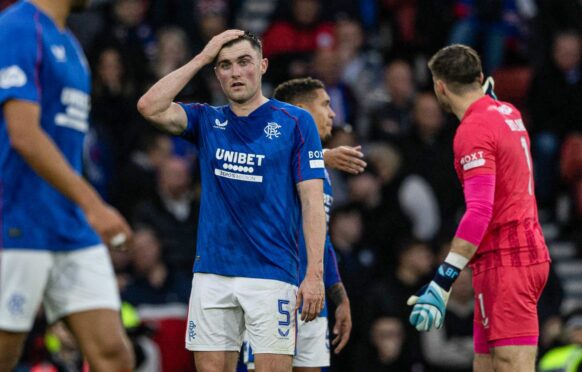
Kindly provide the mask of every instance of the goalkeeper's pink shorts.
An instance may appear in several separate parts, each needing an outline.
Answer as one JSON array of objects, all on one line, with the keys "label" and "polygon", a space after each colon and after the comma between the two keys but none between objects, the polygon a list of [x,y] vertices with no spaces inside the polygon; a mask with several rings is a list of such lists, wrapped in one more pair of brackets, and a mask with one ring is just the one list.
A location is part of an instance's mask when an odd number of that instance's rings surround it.
[{"label": "goalkeeper's pink shorts", "polygon": [[475,353],[485,354],[489,353],[490,348],[512,345],[537,345],[539,333],[537,306],[538,301],[548,278],[549,262],[519,267],[506,266],[493,268],[474,275],[473,284],[475,300],[474,323],[474,343]]}]

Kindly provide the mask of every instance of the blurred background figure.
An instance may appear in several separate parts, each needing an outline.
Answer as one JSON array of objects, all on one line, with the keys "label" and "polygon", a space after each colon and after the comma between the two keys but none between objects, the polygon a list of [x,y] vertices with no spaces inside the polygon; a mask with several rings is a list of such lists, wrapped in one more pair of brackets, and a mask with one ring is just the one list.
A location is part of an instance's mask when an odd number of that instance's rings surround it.
[{"label": "blurred background figure", "polygon": [[582,41],[579,31],[558,32],[553,40],[550,62],[534,74],[529,94],[531,118],[531,130],[533,134],[533,150],[537,196],[543,213],[539,217],[552,221],[556,219],[556,199],[560,188],[559,165],[560,150],[564,141],[571,133],[582,133],[582,106],[580,102],[582,95]]},{"label": "blurred background figure", "polygon": [[372,323],[368,336],[367,343],[362,346],[361,352],[356,362],[356,368],[367,371],[373,372],[388,371],[414,371],[418,368],[418,364],[414,361],[414,357],[408,347],[406,336],[404,330],[405,324],[401,318],[388,316],[378,316]]},{"label": "blurred background figure", "polygon": [[415,90],[415,85],[410,64],[403,60],[398,59],[391,62],[384,67],[384,87],[387,97],[387,101],[374,110],[371,115],[371,128],[370,137],[380,140],[391,141],[396,140],[408,132],[410,125],[410,118]]},{"label": "blurred background figure", "polygon": [[193,259],[196,253],[196,241],[199,201],[193,187],[193,182],[191,172],[191,165],[185,160],[179,157],[171,157],[163,162],[157,172],[157,191],[153,199],[145,200],[136,206],[133,221],[136,225],[150,226],[158,235],[165,249],[164,256],[165,261],[171,266],[172,270],[179,270],[190,275],[193,265]]},{"label": "blurred background figure", "polygon": [[144,227],[136,229],[132,245],[132,274],[135,278],[121,293],[122,299],[134,307],[143,324],[152,330],[152,338],[159,349],[160,354],[162,371],[176,371],[194,370],[193,361],[190,354],[183,346],[183,339],[186,327],[187,307],[191,285],[190,276],[180,271],[172,270],[163,259],[163,252],[164,248],[156,233],[150,229]]},{"label": "blurred background figure", "polygon": [[574,310],[565,317],[563,329],[563,346],[559,346],[550,350],[540,358],[538,369],[541,372],[564,371],[578,371],[582,370],[582,309],[579,308]]},{"label": "blurred background figure", "polygon": [[473,294],[470,270],[463,270],[455,283],[447,306],[448,312],[444,322],[443,328],[429,332],[425,332],[420,335],[422,352],[427,364],[428,370],[435,372],[469,372],[473,370],[473,343],[472,330],[474,313]]}]

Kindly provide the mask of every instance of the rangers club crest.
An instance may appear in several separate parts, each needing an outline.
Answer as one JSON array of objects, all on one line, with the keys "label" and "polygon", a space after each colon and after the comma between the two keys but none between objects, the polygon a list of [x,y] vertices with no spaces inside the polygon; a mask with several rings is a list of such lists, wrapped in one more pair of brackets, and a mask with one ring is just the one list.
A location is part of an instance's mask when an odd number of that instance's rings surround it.
[{"label": "rangers club crest", "polygon": [[278,138],[281,134],[279,130],[277,129],[281,128],[281,126],[275,122],[268,122],[267,126],[263,129],[267,137],[268,138],[272,140],[274,138]]}]

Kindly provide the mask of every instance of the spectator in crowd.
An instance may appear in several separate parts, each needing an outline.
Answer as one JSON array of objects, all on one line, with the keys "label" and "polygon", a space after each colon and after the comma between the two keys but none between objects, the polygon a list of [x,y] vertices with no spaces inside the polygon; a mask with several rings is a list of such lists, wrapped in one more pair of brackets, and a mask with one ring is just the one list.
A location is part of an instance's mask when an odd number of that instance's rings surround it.
[{"label": "spectator in crowd", "polygon": [[392,245],[399,237],[409,235],[410,227],[410,222],[403,213],[397,201],[397,197],[389,199],[388,201],[383,198],[381,181],[373,163],[365,172],[353,177],[348,180],[349,200],[358,206],[363,220],[364,237],[363,242],[374,250],[377,257],[379,268],[391,262],[390,256]]},{"label": "spectator in crowd", "polygon": [[[425,243],[412,239],[404,239],[397,245],[395,255],[395,266],[388,270],[384,267],[380,277],[369,287],[363,300],[367,305],[362,315],[362,319],[358,324],[366,329],[373,324],[373,320],[380,314],[391,314],[403,322],[407,317],[408,309],[405,302],[411,291],[416,291],[420,284],[433,269],[434,256],[429,246]],[[409,326],[404,328],[408,345],[416,360],[421,360],[420,338],[418,333]]]},{"label": "spectator in crowd", "polygon": [[[175,26],[169,26],[161,29],[156,33],[157,43],[156,53],[152,62],[152,70],[154,82],[183,65],[191,58],[191,52],[188,37],[184,30]],[[196,101],[208,101],[210,97],[209,79],[203,78],[204,79],[193,79],[180,93],[178,99],[185,102]]]},{"label": "spectator in crowd", "polygon": [[582,106],[579,101],[582,96],[582,40],[578,32],[559,32],[554,39],[550,65],[539,70],[535,75],[532,82],[529,98],[529,105],[531,113],[533,138],[533,150],[535,173],[536,195],[541,208],[548,211],[551,219],[555,205],[555,200],[559,185],[559,167],[558,162],[559,152],[565,136],[575,131],[582,132]]},{"label": "spectator in crowd", "polygon": [[331,22],[322,20],[322,0],[293,0],[289,2],[282,2],[283,10],[281,19],[276,19],[263,34],[263,48],[264,56],[270,60],[270,71],[266,75],[274,86],[291,78],[305,76],[308,72],[308,64],[311,53],[318,49],[331,49],[334,44],[334,26]]},{"label": "spectator in crowd", "polygon": [[[402,156],[394,147],[381,143],[368,146],[368,154],[371,164],[376,171],[381,187],[383,214],[384,227],[377,222],[370,221],[369,226],[377,225],[374,234],[378,236],[383,236],[385,240],[395,242],[409,234],[421,240],[429,241],[435,238],[440,226],[439,205],[431,185],[419,174],[410,172],[404,167]],[[392,227],[386,228],[386,222]]]},{"label": "spectator in crowd", "polygon": [[327,92],[331,99],[332,104],[332,108],[336,114],[333,123],[334,127],[340,127],[345,125],[349,125],[353,128],[357,127],[357,121],[359,109],[355,95],[350,86],[341,80],[341,67],[337,51],[330,49],[319,49],[314,52],[311,68],[314,76],[315,76],[324,82]]},{"label": "spectator in crowd", "polygon": [[[359,21],[353,18],[347,16],[343,16],[336,21],[335,30],[337,58],[339,62],[341,73],[340,79],[349,86],[362,109],[369,109],[373,102],[373,95],[378,88],[381,80],[381,55],[376,51],[372,49],[366,48],[364,31]],[[362,135],[366,134],[358,126],[358,134]]]},{"label": "spectator in crowd", "polygon": [[533,29],[534,34],[530,50],[532,57],[532,64],[534,68],[540,69],[548,65],[547,57],[551,54],[553,40],[557,32],[561,30],[572,30],[576,32],[582,32],[582,5],[579,1],[561,0],[540,0],[536,2],[538,9],[536,17],[534,18]]},{"label": "spectator in crowd", "polygon": [[582,368],[582,309],[578,308],[570,312],[565,318],[563,330],[564,345],[556,347],[550,350],[539,359],[538,370],[541,372],[566,371],[580,371]]},{"label": "spectator in crowd", "polygon": [[388,63],[384,70],[384,86],[387,96],[387,101],[376,109],[371,114],[371,128],[370,137],[376,140],[396,140],[409,130],[410,124],[410,118],[415,90],[415,86],[413,78],[412,69],[409,63],[400,59]]},{"label": "spectator in crowd", "polygon": [[416,95],[412,112],[412,124],[411,131],[404,136],[400,144],[403,154],[403,166],[407,172],[418,175],[428,182],[437,200],[441,223],[439,236],[451,236],[456,227],[455,218],[463,204],[461,187],[457,181],[453,166],[452,140],[453,136],[452,127],[443,114],[433,93],[425,92]]},{"label": "spectator in crowd", "polygon": [[119,176],[114,185],[114,193],[112,193],[112,203],[121,211],[124,216],[131,218],[135,213],[134,209],[141,201],[154,199],[156,194],[156,175],[163,162],[171,156],[172,152],[172,142],[168,136],[155,131],[146,131],[141,136],[137,149],[132,153],[128,162],[124,164]]},{"label": "spectator in crowd", "polygon": [[459,279],[455,282],[453,291],[448,303],[448,312],[444,322],[443,328],[421,334],[421,346],[423,355],[426,361],[428,370],[432,372],[471,372],[473,361],[473,342],[472,333],[474,312],[473,311],[473,293],[471,283],[471,273],[466,269],[460,273]]},{"label": "spectator in crowd", "polygon": [[319,48],[329,48],[333,46],[334,42],[334,25],[328,21],[322,20],[322,0],[292,0],[290,3],[290,14],[286,13],[285,19],[275,20],[263,35],[263,48],[265,57],[270,58],[280,54],[299,53],[313,52]]},{"label": "spectator in crowd", "polygon": [[135,307],[143,323],[153,329],[153,338],[160,350],[162,371],[176,371],[193,370],[193,361],[190,354],[183,346],[183,340],[186,328],[187,306],[190,293],[191,282],[188,275],[182,272],[172,270],[162,259],[164,247],[154,231],[148,228],[137,228],[133,240],[132,255],[134,282],[128,285],[121,294],[123,299]]},{"label": "spectator in crowd", "polygon": [[[395,264],[392,269],[388,273],[384,269],[379,279],[367,292],[366,301],[369,305],[367,309],[368,314],[366,319],[372,319],[374,313],[392,313],[406,320],[408,313],[406,301],[409,296],[410,291],[415,292],[421,283],[433,270],[433,266],[434,256],[431,249],[426,243],[413,239],[404,239],[396,245],[395,260]],[[414,334],[413,329],[410,334]]]},{"label": "spectator in crowd", "polygon": [[457,0],[454,7],[455,11],[456,21],[451,30],[449,44],[463,44],[478,48],[479,39],[483,39],[483,69],[486,74],[490,74],[500,67],[504,61],[507,40],[509,36],[514,36],[519,31],[520,21],[517,0]]},{"label": "spectator in crowd", "polygon": [[172,157],[162,163],[157,174],[157,192],[153,199],[146,199],[136,207],[133,221],[135,225],[147,225],[157,232],[165,249],[164,260],[168,262],[171,268],[187,272],[189,276],[192,269],[196,243],[199,202],[192,187],[191,165],[185,160],[178,157]]},{"label": "spectator in crowd", "polygon": [[146,15],[148,2],[140,0],[112,0],[110,10],[106,15],[106,22],[109,26],[105,28],[96,38],[93,48],[99,49],[106,45],[114,44],[121,48],[125,52],[128,65],[132,67],[132,70],[138,82],[144,81],[149,72],[149,68],[148,63],[151,62],[155,54],[156,44],[154,31],[152,25],[147,22]]},{"label": "spectator in crowd", "polygon": [[422,368],[419,361],[415,358],[414,353],[409,346],[406,333],[404,329],[405,324],[402,318],[388,315],[380,315],[373,320],[367,338],[363,340],[355,365],[358,370],[370,372],[392,371],[411,372],[419,370],[418,368]]},{"label": "spectator in crowd", "polygon": [[[134,282],[127,286],[122,293],[122,298],[133,305],[139,310],[141,305],[165,305],[171,303],[187,304],[190,292],[190,283],[189,276],[181,272],[172,270],[167,265],[162,258],[164,249],[160,240],[154,231],[148,228],[137,228],[134,236],[132,250],[133,250],[132,261],[133,274],[135,278]],[[184,317],[186,316],[185,307],[184,308]]]},{"label": "spectator in crowd", "polygon": [[241,2],[237,15],[235,23],[237,28],[247,30],[252,33],[258,35],[262,35],[269,26],[272,15],[276,11],[280,1],[278,0],[249,0]]},{"label": "spectator in crowd", "polygon": [[114,179],[119,173],[119,167],[127,162],[130,154],[135,149],[139,130],[138,117],[136,112],[132,108],[137,101],[137,87],[130,68],[126,64],[127,60],[121,49],[112,45],[103,48],[97,53],[94,63],[94,69],[92,105],[93,110],[91,114],[94,126],[98,135],[107,145],[111,152],[112,164],[116,169],[112,172]]}]

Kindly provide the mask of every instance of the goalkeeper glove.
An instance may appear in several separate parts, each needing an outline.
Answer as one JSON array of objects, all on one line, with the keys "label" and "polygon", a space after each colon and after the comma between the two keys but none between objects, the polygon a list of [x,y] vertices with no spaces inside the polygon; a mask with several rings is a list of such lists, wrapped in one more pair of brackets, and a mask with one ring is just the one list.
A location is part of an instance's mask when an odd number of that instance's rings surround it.
[{"label": "goalkeeper glove", "polygon": [[450,290],[446,291],[434,281],[432,281],[420,289],[417,293],[408,299],[407,304],[413,307],[409,320],[411,324],[419,331],[428,331],[432,329],[439,329],[443,326],[447,303],[450,295]]}]

